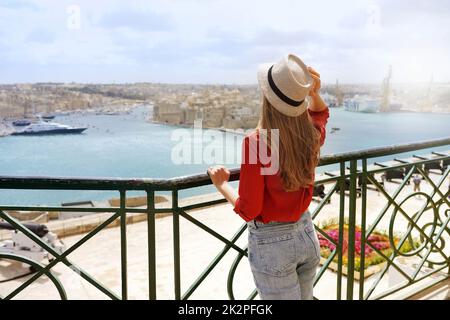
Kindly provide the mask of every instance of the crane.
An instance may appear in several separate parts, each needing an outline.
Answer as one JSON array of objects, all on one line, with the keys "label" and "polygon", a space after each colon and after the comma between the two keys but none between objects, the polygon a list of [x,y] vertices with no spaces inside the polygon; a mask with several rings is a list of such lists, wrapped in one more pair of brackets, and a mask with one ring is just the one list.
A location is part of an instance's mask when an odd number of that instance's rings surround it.
[{"label": "crane", "polygon": [[390,105],[391,87],[390,80],[391,82],[392,72],[392,66],[390,65],[388,69],[388,72],[382,83],[382,101],[380,111],[383,112],[389,112],[390,110]]}]

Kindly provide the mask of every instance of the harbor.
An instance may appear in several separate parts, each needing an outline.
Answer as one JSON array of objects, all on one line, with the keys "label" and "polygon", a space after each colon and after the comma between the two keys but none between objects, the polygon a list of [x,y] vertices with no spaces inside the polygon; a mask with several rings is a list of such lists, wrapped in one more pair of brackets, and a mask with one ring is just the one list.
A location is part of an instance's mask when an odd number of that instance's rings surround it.
[{"label": "harbor", "polygon": [[[10,136],[0,138],[0,149],[4,151],[0,157],[0,174],[23,175],[79,176],[94,177],[100,176],[113,177],[154,177],[167,178],[205,172],[208,165],[200,163],[177,165],[172,163],[171,151],[178,141],[172,140],[172,134],[180,127],[150,122],[152,111],[151,106],[141,106],[133,109],[127,114],[112,115],[89,113],[79,113],[57,116],[54,121],[72,126],[88,127],[86,131],[78,135]],[[328,128],[328,137],[322,149],[322,154],[329,154],[386,145],[387,140],[394,144],[440,138],[448,130],[449,114],[394,113],[377,113],[371,114],[348,112],[340,108],[332,108]],[[58,204],[66,202],[93,200],[106,200],[114,196],[109,192],[45,192],[41,191],[29,192],[22,190],[11,191],[5,190],[0,193],[0,200],[12,204],[21,202],[25,204]],[[223,146],[223,155],[230,153],[232,161],[224,163],[229,167],[239,167],[242,135],[229,131],[222,133],[223,141],[229,136],[229,143]],[[186,127],[182,129],[193,134],[193,129]],[[205,147],[215,143],[204,140]],[[195,195],[188,190],[187,195]],[[135,155],[130,159],[129,154]],[[218,158],[218,162],[225,161]],[[365,134],[360,134],[363,129]]]},{"label": "harbor", "polygon": [[[160,177],[164,179],[203,173],[207,165],[203,163],[178,166],[172,163],[169,152],[177,144],[171,137],[178,128],[194,133],[189,126],[164,124],[153,121],[153,105],[137,105],[126,112],[97,111],[57,114],[50,121],[73,127],[87,128],[82,134],[5,136],[0,139],[1,157],[0,175],[14,175],[67,176],[58,180],[70,179],[67,174],[94,179],[99,176],[110,177]],[[89,241],[71,255],[71,261],[78,265],[89,265],[89,273],[95,280],[109,287],[110,294],[118,293],[122,285],[117,265],[123,252],[119,241],[124,225],[119,219],[110,222],[112,212],[96,212],[105,210],[113,212],[123,204],[118,191],[92,190],[14,190],[6,188],[0,194],[0,202],[11,209],[3,211],[23,223],[45,226],[49,233],[42,239],[63,252],[102,226],[107,225],[95,237],[95,241]],[[415,139],[439,139],[447,128],[450,114],[392,113],[349,112],[342,108],[332,108],[326,141],[321,154],[334,154],[382,146],[388,141],[392,144],[407,143]],[[209,184],[203,187],[178,191],[178,205],[183,208],[194,208],[200,203],[214,203],[205,207],[188,211],[191,218],[181,220],[179,237],[183,240],[181,287],[185,290],[198,280],[200,269],[209,264],[223,245],[220,240],[211,241],[207,233],[199,232],[198,225],[191,223],[193,219],[229,239],[242,225],[242,221],[233,211],[230,205],[217,203],[221,198]],[[368,170],[382,170],[373,177],[383,188],[367,184],[365,200],[366,219],[362,221],[362,188],[359,181],[355,190],[356,211],[355,226],[360,226],[363,222],[374,223],[388,200],[385,195],[395,194],[402,187],[395,201],[406,202],[403,209],[410,212],[426,203],[426,197],[409,197],[412,191],[412,182],[403,186],[408,171],[388,168],[450,156],[448,145],[412,152],[401,153],[397,157],[380,155],[369,161]],[[147,258],[148,199],[143,192],[130,190],[123,202],[127,209],[125,223],[128,236],[128,284],[129,298],[148,298],[150,290],[145,280],[148,271]],[[154,290],[159,298],[174,299],[172,284],[174,280],[172,260],[175,253],[172,249],[173,192],[160,191],[154,197],[155,210],[162,212],[155,215],[156,269],[159,275]],[[333,183],[341,174],[335,164],[317,168],[316,189],[310,211],[321,210],[314,221],[319,228],[327,228],[339,216],[338,209],[342,198]],[[229,294],[223,289],[229,278],[229,268],[237,260],[234,252],[224,256],[211,275],[190,298],[197,299],[226,299]],[[103,299],[108,297],[64,265],[58,264],[53,269],[71,299]],[[378,287],[375,293],[382,294],[383,290],[403,283],[403,276],[391,268],[381,279],[386,263],[368,267],[363,277],[355,270],[354,299],[359,285]],[[34,274],[26,263],[2,261],[0,265],[0,297],[31,278]],[[434,165],[428,164],[420,168],[429,174],[429,181],[422,176],[422,194],[433,194],[437,184],[441,195],[448,192],[450,181],[445,175],[450,162],[447,158]],[[335,299],[336,283],[338,260],[328,261],[325,246],[321,263],[321,280],[316,286],[316,296],[321,299]],[[58,299],[58,293],[51,280],[42,280],[33,284],[16,298],[23,299]],[[234,290],[238,298],[244,298],[243,293],[252,291],[251,274],[247,263],[240,263],[237,268]],[[226,166],[239,167],[242,135],[230,129],[216,128],[223,136],[232,137],[233,145],[224,145],[224,153],[231,152],[234,160]],[[0,242],[7,253],[31,244],[26,238],[12,234],[10,230],[0,230]],[[395,233],[402,232],[409,226],[404,218],[392,224],[393,210],[379,221],[374,232],[386,234],[393,225]],[[420,263],[417,257],[409,258],[400,257],[394,261],[413,274],[415,264]],[[53,262],[54,256],[44,252],[23,251],[24,255]],[[389,297],[391,299],[403,299],[413,294],[415,286]],[[419,297],[425,299],[446,299],[446,293],[433,293]],[[344,198],[352,198],[351,183],[344,185]],[[421,223],[422,227],[435,222],[428,213]],[[246,236],[240,236],[235,243],[240,247],[246,247]],[[342,285],[347,285],[348,270],[346,265],[342,275]],[[445,275],[441,271],[434,273],[433,280],[445,279]],[[37,206],[31,211],[11,208],[25,206]],[[424,267],[420,272],[425,276],[434,270]],[[64,210],[46,210],[47,206]],[[415,230],[414,237],[418,240],[420,235]],[[346,167],[346,174],[350,174],[350,168]],[[206,147],[212,142],[204,141]]]}]

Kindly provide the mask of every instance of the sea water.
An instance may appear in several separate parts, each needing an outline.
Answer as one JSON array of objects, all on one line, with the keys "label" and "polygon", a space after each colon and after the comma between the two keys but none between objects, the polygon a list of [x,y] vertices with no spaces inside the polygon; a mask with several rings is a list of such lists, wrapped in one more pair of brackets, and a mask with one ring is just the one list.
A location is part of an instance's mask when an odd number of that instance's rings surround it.
[{"label": "sea water", "polygon": [[[211,163],[203,162],[199,163],[179,164],[174,163],[172,155],[174,149],[182,140],[174,140],[174,130],[180,130],[193,135],[193,129],[154,123],[148,121],[152,110],[147,107],[140,107],[128,114],[114,115],[78,114],[57,117],[54,121],[75,126],[85,126],[89,128],[82,134],[72,135],[27,136],[10,136],[0,138],[0,175],[16,176],[113,177],[140,178],[167,178],[197,173],[204,173]],[[428,140],[449,136],[450,114],[414,113],[376,113],[372,114],[349,112],[339,109],[331,109],[329,122],[327,128],[327,138],[322,150],[323,155],[397,144]],[[6,205],[59,205],[64,202],[91,200],[102,200],[117,196],[117,192],[83,191],[46,191],[4,190],[0,189],[0,203]],[[222,153],[235,161],[225,163],[229,167],[239,167],[242,135],[221,132],[225,145]],[[181,192],[186,196],[213,191],[213,187],[204,187]],[[203,146],[221,142],[204,139]]]}]

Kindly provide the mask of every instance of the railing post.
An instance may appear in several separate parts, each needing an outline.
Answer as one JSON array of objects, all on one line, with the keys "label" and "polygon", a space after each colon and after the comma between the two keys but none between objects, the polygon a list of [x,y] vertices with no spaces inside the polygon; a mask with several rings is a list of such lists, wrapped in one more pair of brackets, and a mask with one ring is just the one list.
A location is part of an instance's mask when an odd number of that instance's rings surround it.
[{"label": "railing post", "polygon": [[367,195],[367,159],[363,157],[362,161],[361,188],[361,223],[360,246],[360,271],[359,280],[360,278],[359,285],[359,300],[364,300],[364,284],[365,262],[365,258],[366,236],[366,217]]},{"label": "railing post", "polygon": [[172,191],[172,199],[173,221],[173,238],[174,260],[174,283],[175,299],[180,301],[181,297],[180,272],[180,239],[179,218],[178,195],[178,190],[176,189]]},{"label": "railing post", "polygon": [[338,260],[337,281],[337,300],[342,300],[342,278],[343,256],[343,252],[342,247],[343,249],[344,230],[345,210],[345,161],[340,162],[340,175],[339,186],[340,190],[339,197],[340,198],[339,203],[339,234],[337,252],[338,250]]},{"label": "railing post", "polygon": [[122,189],[120,192],[120,223],[121,245],[121,272],[122,294],[122,300],[128,300],[127,283],[127,244],[126,225],[127,223],[126,218],[126,191]]},{"label": "railing post", "polygon": [[148,249],[148,266],[149,288],[149,300],[156,300],[156,255],[155,232],[155,196],[154,190],[146,190],[147,196],[147,215]]},{"label": "railing post", "polygon": [[350,160],[350,182],[349,211],[348,234],[347,248],[348,252],[347,275],[347,300],[353,300],[354,274],[355,252],[355,238],[356,216],[357,187],[357,160]]}]

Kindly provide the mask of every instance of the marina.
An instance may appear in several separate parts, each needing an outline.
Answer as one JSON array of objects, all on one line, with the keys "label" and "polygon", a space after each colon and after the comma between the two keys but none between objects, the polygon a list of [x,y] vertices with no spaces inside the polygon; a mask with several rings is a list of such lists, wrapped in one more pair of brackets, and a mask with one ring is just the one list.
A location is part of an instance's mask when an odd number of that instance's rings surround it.
[{"label": "marina", "polygon": [[[179,128],[193,133],[192,128],[167,125],[151,122],[151,106],[142,106],[134,109],[128,114],[112,115],[97,115],[93,113],[79,113],[57,116],[54,121],[71,126],[88,128],[81,134],[69,135],[23,136],[8,136],[0,138],[0,149],[4,151],[0,156],[0,174],[9,175],[91,176],[122,177],[156,177],[167,178],[205,172],[208,164],[196,163],[180,165],[173,164],[171,157],[172,148],[178,143],[172,139],[173,132]],[[439,138],[447,134],[450,114],[392,113],[374,113],[370,114],[344,111],[340,108],[332,108],[328,126],[328,137],[322,149],[322,154],[329,154],[386,145],[387,141],[393,144]],[[110,192],[71,192],[11,191],[5,190],[0,193],[0,200],[12,204],[25,201],[26,203],[59,204],[64,202],[94,200],[105,200],[113,196]],[[229,167],[239,167],[242,135],[229,130],[221,133],[224,141],[227,136],[230,144],[224,145],[223,154],[230,156],[225,164]],[[189,189],[185,195],[195,195]],[[205,139],[204,143],[205,147],[211,143]],[[205,186],[205,191],[214,190]]]}]

